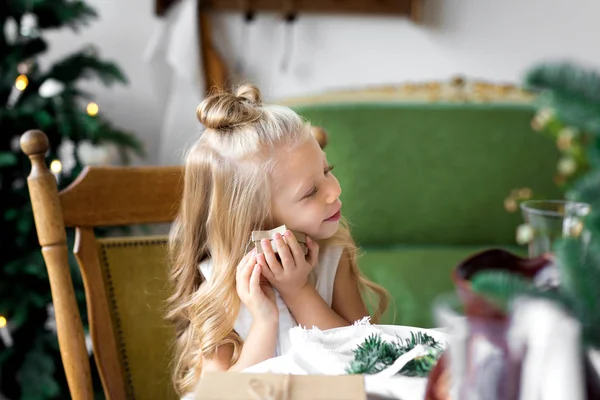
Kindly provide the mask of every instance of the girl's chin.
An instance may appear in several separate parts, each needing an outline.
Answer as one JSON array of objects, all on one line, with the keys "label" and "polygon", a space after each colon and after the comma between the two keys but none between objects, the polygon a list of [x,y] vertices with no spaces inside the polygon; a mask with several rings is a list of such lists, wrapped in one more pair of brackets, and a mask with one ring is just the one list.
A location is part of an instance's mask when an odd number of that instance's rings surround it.
[{"label": "girl's chin", "polygon": [[321,228],[321,229],[317,234],[313,236],[309,235],[312,239],[317,240],[325,240],[330,238],[335,235],[335,234],[338,230],[339,226],[339,222],[327,222],[325,226],[325,223]]}]

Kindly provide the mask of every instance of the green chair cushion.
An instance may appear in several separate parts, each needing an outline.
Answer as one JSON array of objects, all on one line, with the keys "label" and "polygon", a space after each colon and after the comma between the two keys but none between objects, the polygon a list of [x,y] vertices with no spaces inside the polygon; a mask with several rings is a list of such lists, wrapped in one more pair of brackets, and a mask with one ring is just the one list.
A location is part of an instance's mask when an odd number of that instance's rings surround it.
[{"label": "green chair cushion", "polygon": [[100,239],[99,244],[101,266],[108,297],[114,329],[129,399],[177,399],[171,380],[171,350],[174,338],[174,330],[164,318],[166,300],[169,294],[168,287],[167,253],[166,238],[162,237]]}]

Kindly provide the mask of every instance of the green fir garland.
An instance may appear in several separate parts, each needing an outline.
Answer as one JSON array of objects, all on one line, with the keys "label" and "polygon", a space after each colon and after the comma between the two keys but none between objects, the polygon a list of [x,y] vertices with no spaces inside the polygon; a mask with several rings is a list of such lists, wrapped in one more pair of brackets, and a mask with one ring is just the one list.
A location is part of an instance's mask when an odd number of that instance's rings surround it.
[{"label": "green fir garland", "polygon": [[397,338],[397,341],[391,342],[384,341],[379,334],[370,335],[365,341],[354,350],[354,358],[345,372],[352,374],[375,374],[385,369],[391,365],[401,356],[414,348],[418,345],[423,345],[431,349],[426,355],[416,358],[408,362],[399,372],[400,375],[412,377],[427,377],[430,372],[436,364],[443,351],[442,345],[432,337],[423,332],[411,333],[411,337],[405,339]]}]

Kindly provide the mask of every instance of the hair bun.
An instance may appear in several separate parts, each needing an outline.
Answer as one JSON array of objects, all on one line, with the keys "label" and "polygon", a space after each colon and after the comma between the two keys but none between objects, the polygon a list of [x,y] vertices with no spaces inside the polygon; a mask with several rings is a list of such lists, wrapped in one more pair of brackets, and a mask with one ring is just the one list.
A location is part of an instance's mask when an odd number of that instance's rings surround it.
[{"label": "hair bun", "polygon": [[256,105],[262,105],[262,100],[260,92],[258,88],[255,85],[248,84],[240,86],[236,92],[236,97],[244,99]]},{"label": "hair bun", "polygon": [[243,85],[237,90],[235,95],[229,92],[221,92],[210,95],[203,100],[197,108],[197,117],[200,122],[209,129],[222,130],[229,130],[258,120],[262,114],[261,106],[262,102],[260,92],[256,86],[252,85]]}]

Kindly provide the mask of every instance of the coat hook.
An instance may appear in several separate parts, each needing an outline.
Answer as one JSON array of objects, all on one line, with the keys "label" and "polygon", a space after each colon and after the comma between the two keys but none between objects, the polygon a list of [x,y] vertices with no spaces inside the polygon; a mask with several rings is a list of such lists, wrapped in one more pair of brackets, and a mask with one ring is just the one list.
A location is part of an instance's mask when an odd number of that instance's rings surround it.
[{"label": "coat hook", "polygon": [[285,36],[284,51],[281,63],[281,71],[286,72],[288,68],[293,48],[293,25],[297,19],[297,14],[295,10],[294,4],[294,0],[283,0],[283,11],[285,26]]},{"label": "coat hook", "polygon": [[249,40],[248,28],[250,24],[254,22],[256,15],[254,11],[251,6],[251,0],[240,0],[240,6],[243,11],[243,23],[241,33],[240,47],[238,51],[238,59],[236,63],[235,70],[238,75],[242,76],[244,73],[244,60],[246,59],[246,55],[248,51],[249,44]]}]

